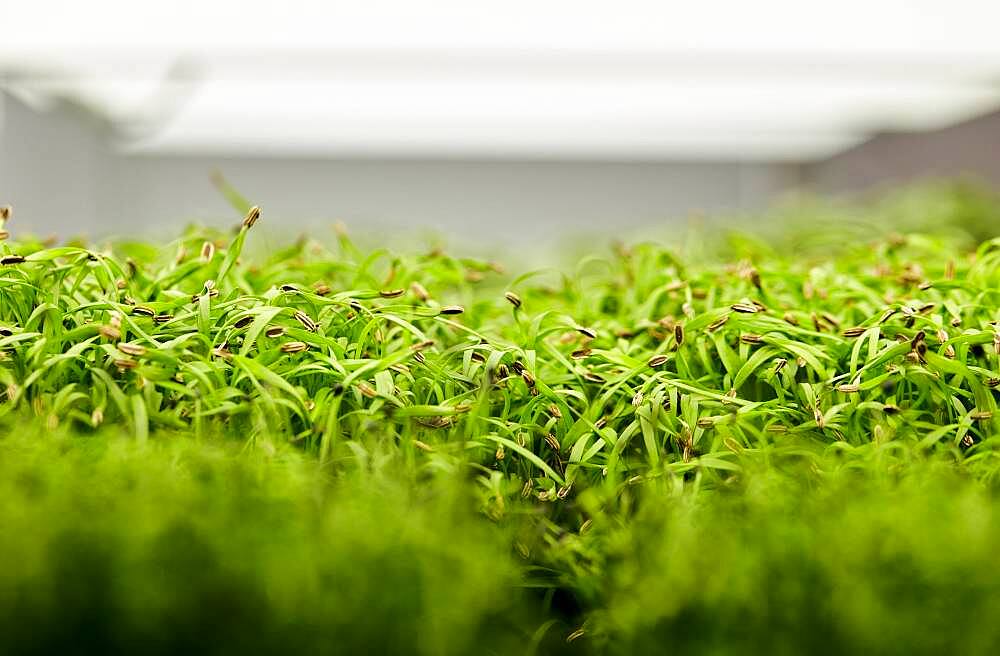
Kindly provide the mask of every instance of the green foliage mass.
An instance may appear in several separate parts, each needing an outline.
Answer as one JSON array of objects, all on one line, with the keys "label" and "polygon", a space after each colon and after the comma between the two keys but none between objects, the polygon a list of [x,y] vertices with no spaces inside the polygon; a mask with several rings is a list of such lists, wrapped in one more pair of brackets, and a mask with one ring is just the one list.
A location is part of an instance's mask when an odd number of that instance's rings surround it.
[{"label": "green foliage mass", "polygon": [[677,247],[646,241],[592,253],[574,266],[508,274],[496,263],[435,251],[398,253],[360,249],[343,233],[332,247],[307,238],[264,254],[252,248],[259,215],[252,209],[234,234],[192,228],[171,244],[54,245],[16,236],[0,245],[0,563],[0,645],[5,653],[138,651],[172,653],[714,653],[747,652],[982,653],[1000,649],[1000,576],[992,563],[1000,532],[997,507],[1000,241],[987,237],[1000,203],[965,188],[914,189],[868,205],[797,204],[725,241],[709,237]]}]

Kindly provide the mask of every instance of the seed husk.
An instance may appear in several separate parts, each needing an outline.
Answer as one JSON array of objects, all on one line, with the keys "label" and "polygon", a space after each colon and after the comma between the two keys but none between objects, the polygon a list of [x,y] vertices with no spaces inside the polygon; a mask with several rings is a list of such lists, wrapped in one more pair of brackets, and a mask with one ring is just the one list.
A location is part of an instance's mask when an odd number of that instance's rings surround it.
[{"label": "seed husk", "polygon": [[418,298],[421,301],[425,302],[430,299],[430,295],[426,288],[418,282],[413,281],[410,286],[410,289],[414,296]]},{"label": "seed husk", "polygon": [[747,344],[759,344],[763,342],[763,338],[761,335],[752,333],[744,333],[740,335],[740,342]]},{"label": "seed husk", "polygon": [[200,253],[200,256],[203,261],[207,263],[211,261],[214,257],[216,250],[215,244],[210,241],[205,241],[202,245]]},{"label": "seed husk", "polygon": [[730,309],[738,313],[749,314],[756,314],[759,310],[757,306],[751,303],[736,303],[732,305],[731,304]]},{"label": "seed husk", "polygon": [[138,316],[153,317],[156,315],[155,311],[151,308],[147,306],[141,305],[136,305],[131,310],[131,314]]},{"label": "seed husk", "polygon": [[281,345],[280,350],[284,353],[288,353],[288,354],[301,352],[306,350],[310,347],[306,343],[299,341],[290,341]]},{"label": "seed husk", "polygon": [[842,336],[849,338],[861,336],[867,329],[862,326],[859,326],[846,329],[842,332]]},{"label": "seed husk", "polygon": [[144,346],[128,343],[119,343],[117,346],[118,350],[127,355],[138,357],[144,356],[147,352],[147,350]]},{"label": "seed husk", "polygon": [[723,326],[729,319],[730,314],[724,314],[723,316],[709,324],[705,329],[709,332],[713,332],[717,330]]},{"label": "seed husk", "polygon": [[840,323],[841,323],[839,319],[833,315],[827,312],[823,312],[820,316],[826,323],[835,328],[839,327]]},{"label": "seed husk", "polygon": [[656,368],[663,365],[668,361],[669,357],[664,354],[659,354],[652,357],[648,360],[647,365],[652,368]]},{"label": "seed husk", "polygon": [[550,404],[548,407],[548,411],[551,416],[557,419],[562,419],[563,415],[561,411],[558,406],[554,404]]},{"label": "seed husk", "polygon": [[592,353],[592,349],[588,348],[584,348],[575,350],[571,354],[572,359],[584,359]]},{"label": "seed husk", "polygon": [[294,318],[307,330],[311,332],[318,332],[318,326],[315,321],[304,312],[298,310],[294,312]]},{"label": "seed husk", "polygon": [[243,220],[242,225],[246,229],[252,228],[255,223],[259,220],[261,212],[260,207],[254,206],[249,209]]},{"label": "seed husk", "polygon": [[509,291],[504,294],[506,300],[512,305],[516,308],[520,308],[522,304],[521,298],[514,292]]},{"label": "seed husk", "polygon": [[896,308],[890,308],[881,314],[883,315],[878,319],[879,325],[883,324],[887,321],[895,314],[900,311]]},{"label": "seed husk", "polygon": [[198,303],[203,296],[207,296],[210,298],[216,297],[219,295],[219,291],[216,289],[209,289],[203,294],[196,294],[192,295],[191,300],[192,303]]},{"label": "seed husk", "polygon": [[285,334],[285,328],[280,326],[276,326],[265,329],[265,335],[270,338],[276,338],[281,336]]},{"label": "seed husk", "polygon": [[682,324],[678,323],[674,326],[675,345],[679,347],[683,344],[685,335],[684,334],[684,329]]},{"label": "seed husk", "polygon": [[[420,424],[427,427],[437,429],[444,428],[453,425],[451,417],[437,416],[427,418],[423,417],[416,417],[415,421]],[[374,398],[377,396],[377,392],[366,384],[360,382],[358,386],[360,392],[367,397]]]},{"label": "seed husk", "polygon": [[0,257],[0,265],[7,266],[23,263],[26,261],[25,257],[18,255],[9,255]]},{"label": "seed husk", "polygon": [[579,326],[575,329],[582,335],[591,340],[596,339],[597,333],[593,329],[586,327]]},{"label": "seed husk", "polygon": [[379,295],[383,298],[396,298],[403,295],[406,291],[402,288],[395,288],[397,289],[383,290],[379,290]]},{"label": "seed husk", "polygon": [[457,305],[448,305],[441,308],[439,312],[443,315],[456,315],[464,313],[464,307]]}]

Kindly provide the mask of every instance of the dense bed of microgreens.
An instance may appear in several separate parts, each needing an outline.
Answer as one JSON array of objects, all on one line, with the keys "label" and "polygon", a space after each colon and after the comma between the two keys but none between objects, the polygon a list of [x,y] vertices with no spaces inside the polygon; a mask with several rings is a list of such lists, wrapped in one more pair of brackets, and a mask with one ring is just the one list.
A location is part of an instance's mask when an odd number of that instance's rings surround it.
[{"label": "dense bed of microgreens", "polygon": [[997,434],[999,242],[987,238],[1000,206],[970,192],[934,189],[864,206],[798,205],[751,234],[674,249],[654,242],[618,244],[568,267],[523,273],[445,252],[403,253],[360,249],[343,233],[332,246],[306,238],[266,254],[252,248],[259,211],[229,191],[246,218],[232,234],[192,228],[171,244],[49,245],[13,234],[0,248],[0,543],[0,632],[14,649],[46,651],[74,644],[103,649],[205,650],[416,651],[426,653],[681,650],[799,652],[809,648],[886,652],[983,651],[999,647],[1000,577],[992,563],[1000,531],[994,497],[1000,462]]}]

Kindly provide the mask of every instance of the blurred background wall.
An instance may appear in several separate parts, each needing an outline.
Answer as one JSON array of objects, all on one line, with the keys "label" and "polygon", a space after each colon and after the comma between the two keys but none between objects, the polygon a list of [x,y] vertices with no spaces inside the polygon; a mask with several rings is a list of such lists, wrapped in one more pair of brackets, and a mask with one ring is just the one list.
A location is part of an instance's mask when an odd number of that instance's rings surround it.
[{"label": "blurred background wall", "polygon": [[760,209],[791,192],[848,193],[929,177],[971,177],[1000,186],[1000,38],[1000,4],[983,0],[843,0],[838,3],[804,3],[793,0],[681,3],[623,0],[617,3],[437,0],[433,3],[290,0],[280,4],[254,0],[176,0],[169,2],[39,0],[5,5],[0,12],[0,203],[15,205],[17,225],[44,235],[169,233],[186,221],[228,223],[234,214],[208,180],[215,170],[265,210],[270,224],[295,232],[337,219],[371,232],[430,230],[497,244],[534,244],[572,236],[666,226],[700,213],[728,215]]},{"label": "blurred background wall", "polygon": [[626,230],[703,212],[723,212],[765,207],[778,193],[798,185],[799,167],[786,163],[718,161],[628,161],[403,157],[394,159],[366,157],[347,159],[313,156],[226,154],[131,153],[115,148],[112,127],[82,107],[64,103],[37,110],[8,95],[4,101],[2,154],[5,201],[15,206],[19,222],[41,234],[130,234],[176,226],[185,219],[213,223],[233,219],[233,211],[210,182],[211,173],[220,170],[233,185],[296,230],[337,219],[368,230],[434,230],[465,237],[547,241],[569,234]]}]

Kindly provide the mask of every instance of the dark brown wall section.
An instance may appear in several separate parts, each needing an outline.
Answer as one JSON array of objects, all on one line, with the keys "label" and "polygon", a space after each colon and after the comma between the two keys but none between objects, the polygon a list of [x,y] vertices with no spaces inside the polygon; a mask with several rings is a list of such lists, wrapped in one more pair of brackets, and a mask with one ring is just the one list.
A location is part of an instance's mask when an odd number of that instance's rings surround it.
[{"label": "dark brown wall section", "polygon": [[924,132],[881,134],[863,144],[823,161],[804,165],[802,171],[804,183],[818,191],[838,193],[856,191],[928,178],[965,177],[985,182],[1000,189],[1000,110],[989,114],[942,129]]}]

